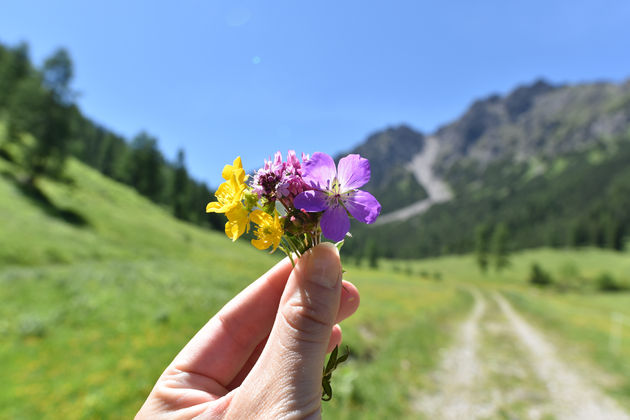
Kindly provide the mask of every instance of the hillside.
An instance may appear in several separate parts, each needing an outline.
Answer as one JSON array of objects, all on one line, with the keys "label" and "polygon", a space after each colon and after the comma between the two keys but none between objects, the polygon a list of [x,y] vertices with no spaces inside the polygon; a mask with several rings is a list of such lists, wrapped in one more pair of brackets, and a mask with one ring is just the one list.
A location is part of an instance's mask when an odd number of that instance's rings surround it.
[{"label": "hillside", "polygon": [[0,418],[77,418],[130,417],[145,397],[160,371],[196,330],[233,295],[271,266],[277,258],[256,250],[244,241],[233,244],[223,236],[179,221],[128,187],[110,180],[72,159],[67,169],[68,181],[59,183],[42,178],[41,190],[50,202],[42,203],[42,197],[27,197],[12,179],[19,172],[15,167],[0,158],[0,301],[0,333],[3,343],[0,347],[0,367],[4,373],[0,388]]},{"label": "hillside", "polygon": [[55,50],[40,67],[31,62],[28,43],[21,43],[13,47],[0,43],[0,158],[20,165],[24,180],[45,176],[58,179],[63,176],[65,161],[71,156],[112,179],[132,187],[142,195],[172,212],[175,217],[201,226],[222,230],[223,224],[217,215],[200,212],[212,192],[206,184],[191,177],[186,168],[185,151],[180,148],[172,161],[159,150],[157,138],[143,131],[131,138],[125,138],[85,115],[76,102],[77,95],[72,86],[74,68],[71,56],[65,48]]},{"label": "hillside", "polygon": [[[407,127],[391,128],[376,134],[352,151],[366,155],[376,167],[371,184],[384,191],[394,191],[396,180],[414,173],[417,183],[424,184],[427,179],[448,185],[440,197],[423,197],[412,203],[404,192],[387,197],[389,206],[383,210],[382,223],[370,228],[359,227],[355,235],[366,241],[371,234],[381,238],[381,252],[389,256],[419,257],[446,253],[472,251],[474,244],[474,233],[477,226],[505,224],[509,228],[511,249],[518,249],[540,245],[563,246],[597,245],[620,249],[630,231],[630,222],[625,211],[630,181],[627,170],[630,163],[630,81],[622,84],[598,83],[569,86],[555,86],[539,80],[531,85],[519,87],[504,97],[496,95],[477,101],[458,119],[428,136],[415,132],[415,142],[409,145],[396,135],[415,131]],[[423,148],[428,142],[438,146],[437,156],[433,160],[424,159]],[[345,251],[356,255],[363,252],[361,246],[351,245]],[[401,157],[390,165],[392,155]],[[385,133],[390,139],[378,141]],[[384,173],[398,175],[385,177]],[[422,171],[430,176],[421,177]]]},{"label": "hillside", "polygon": [[[0,158],[0,301],[4,302],[0,308],[0,368],[4,375],[0,387],[0,418],[130,418],[139,409],[161,371],[188,340],[223,304],[282,257],[258,251],[243,239],[233,243],[223,235],[178,220],[129,187],[113,181],[77,161],[70,159],[64,182],[40,178],[40,195],[27,194],[14,180],[21,170]],[[402,274],[364,270],[354,267],[346,274],[362,291],[364,303],[343,334],[352,351],[352,370],[341,369],[339,375],[350,374],[339,387],[335,403],[326,409],[337,418],[359,412],[368,417],[407,413],[406,391],[414,378],[404,376],[387,388],[391,402],[382,405],[381,381],[391,382],[389,365],[395,360],[391,349],[421,349],[411,359],[428,369],[436,362],[437,347],[447,342],[446,328],[468,307],[469,299],[454,285],[418,282]],[[348,382],[357,373],[362,384],[349,391]],[[421,345],[405,338],[415,336],[427,337]],[[389,291],[383,294],[382,285],[387,281]],[[355,398],[361,398],[361,408],[354,405]]]}]

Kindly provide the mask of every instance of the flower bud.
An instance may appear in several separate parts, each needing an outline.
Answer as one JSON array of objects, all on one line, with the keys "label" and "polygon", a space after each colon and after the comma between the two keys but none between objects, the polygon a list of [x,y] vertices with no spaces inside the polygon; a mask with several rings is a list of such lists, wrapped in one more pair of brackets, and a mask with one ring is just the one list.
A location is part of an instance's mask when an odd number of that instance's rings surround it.
[{"label": "flower bud", "polygon": [[253,209],[257,204],[258,198],[257,194],[249,190],[246,190],[243,194],[244,202],[245,200],[244,206],[250,213]]}]

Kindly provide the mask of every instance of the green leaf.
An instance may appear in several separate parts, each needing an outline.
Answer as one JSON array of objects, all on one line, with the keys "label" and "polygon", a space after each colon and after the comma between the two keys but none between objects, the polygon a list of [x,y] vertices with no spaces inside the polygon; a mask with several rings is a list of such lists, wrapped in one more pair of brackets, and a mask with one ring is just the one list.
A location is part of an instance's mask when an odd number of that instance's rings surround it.
[{"label": "green leaf", "polygon": [[337,363],[336,362],[338,351],[338,346],[336,346],[331,353],[329,357],[328,362],[324,370],[324,374],[325,374],[331,371],[335,368]]},{"label": "green leaf", "polygon": [[327,363],[323,370],[322,383],[322,401],[329,401],[332,397],[332,387],[330,383],[332,376],[332,372],[336,369],[338,365],[346,361],[349,355],[349,350],[347,346],[344,354],[338,357],[339,350],[337,345],[333,350],[330,355]]},{"label": "green leaf", "polygon": [[330,401],[332,398],[332,389],[329,382],[323,382],[322,384],[323,388],[322,399],[324,401]]},{"label": "green leaf", "polygon": [[338,365],[344,362],[348,359],[349,355],[349,350],[346,346],[346,352],[337,359],[336,365]]}]

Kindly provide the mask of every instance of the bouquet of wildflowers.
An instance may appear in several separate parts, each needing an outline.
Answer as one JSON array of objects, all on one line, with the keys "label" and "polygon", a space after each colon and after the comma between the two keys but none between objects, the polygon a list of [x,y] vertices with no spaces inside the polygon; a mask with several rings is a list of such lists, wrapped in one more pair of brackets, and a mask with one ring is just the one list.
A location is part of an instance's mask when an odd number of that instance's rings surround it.
[{"label": "bouquet of wildflowers", "polygon": [[[222,174],[224,180],[215,193],[217,201],[208,203],[206,212],[224,213],[228,219],[225,228],[225,234],[234,241],[249,230],[254,224],[252,245],[261,250],[272,248],[271,253],[280,248],[293,262],[309,249],[322,241],[322,236],[341,246],[350,229],[350,217],[368,224],[373,223],[380,213],[381,205],[370,193],[359,189],[370,180],[370,162],[356,153],[340,159],[338,167],[328,154],[317,152],[310,156],[302,154],[301,163],[294,151],[289,151],[285,162],[280,152],[276,153],[273,160],[266,160],[263,167],[257,171],[249,183],[240,158],[236,158],[232,164],[224,167]],[[330,399],[332,392],[330,388],[331,375],[336,366],[347,358],[347,354],[339,357],[336,347],[324,369],[323,380],[323,399]]]}]

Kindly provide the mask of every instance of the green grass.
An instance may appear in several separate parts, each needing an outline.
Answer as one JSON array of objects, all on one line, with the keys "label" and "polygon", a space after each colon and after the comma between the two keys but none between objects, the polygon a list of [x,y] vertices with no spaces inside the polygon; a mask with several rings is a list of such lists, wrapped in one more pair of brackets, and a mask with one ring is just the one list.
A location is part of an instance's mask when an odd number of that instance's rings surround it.
[{"label": "green grass", "polygon": [[[71,224],[24,195],[14,180],[19,169],[0,159],[0,238],[0,338],[0,368],[3,372],[0,384],[0,418],[130,418],[137,411],[161,372],[188,340],[223,304],[282,257],[255,250],[245,241],[231,242],[223,235],[180,222],[127,187],[106,178],[75,161],[70,161],[66,175],[72,182],[41,181],[40,187],[55,208],[80,216],[87,224]],[[371,271],[349,266],[346,276],[362,290],[362,304],[358,314],[344,325],[345,341],[353,353],[348,367],[339,368],[332,383],[337,396],[325,410],[340,419],[359,411],[372,418],[391,413],[404,413],[408,390],[422,381],[408,366],[428,369],[434,364],[438,346],[448,340],[450,323],[462,315],[470,300],[456,288],[385,271]],[[383,388],[389,390],[384,404]]]},{"label": "green grass", "polygon": [[418,373],[431,371],[439,361],[438,350],[449,344],[456,323],[468,311],[472,301],[470,295],[453,284],[446,284],[388,271],[373,271],[363,270],[350,266],[346,277],[359,287],[362,301],[360,311],[344,324],[344,343],[349,345],[353,358],[347,367],[340,370],[334,378],[335,398],[328,404],[324,405],[324,417],[338,419],[381,419],[388,416],[395,418],[413,417],[418,415],[410,412],[409,402],[415,392],[428,386],[429,377]]},{"label": "green grass", "polygon": [[[82,217],[86,224],[72,224],[25,196],[13,180],[18,169],[0,159],[0,310],[0,418],[130,418],[138,410],[162,370],[195,332],[226,302],[281,257],[256,250],[243,240],[232,243],[223,235],[174,220],[165,209],[159,208],[127,187],[107,179],[76,161],[70,161],[67,174],[71,182],[42,181],[41,188],[54,207]],[[408,404],[418,391],[431,388],[429,374],[439,362],[439,349],[450,344],[455,327],[471,308],[471,296],[464,291],[470,283],[486,290],[502,289],[520,311],[538,326],[549,332],[557,344],[570,349],[576,363],[592,364],[611,376],[602,386],[623,402],[630,396],[630,328],[622,329],[622,347],[614,355],[607,346],[611,311],[630,316],[630,293],[608,294],[594,292],[593,279],[604,271],[626,282],[630,275],[629,255],[592,249],[565,251],[542,249],[514,254],[510,268],[501,273],[480,274],[471,255],[416,261],[383,261],[378,271],[346,264],[346,278],[360,287],[362,303],[358,313],[343,324],[344,342],[351,350],[351,360],[336,371],[333,380],[334,399],[324,405],[324,417],[339,419],[416,418]],[[556,279],[573,279],[582,286],[562,293],[556,288],[541,291],[526,284],[532,262],[537,262]]]},{"label": "green grass", "polygon": [[[536,326],[548,332],[555,342],[556,346],[563,350],[563,358],[587,371],[595,365],[608,375],[594,375],[589,377],[630,408],[630,294],[603,294],[589,295],[577,294],[559,295],[555,293],[516,292],[511,290],[507,295],[513,303],[534,322]],[[611,329],[613,321],[612,314],[620,314],[625,320],[626,324],[619,331],[620,335],[616,339],[620,345],[611,345]]]},{"label": "green grass", "polygon": [[[630,292],[612,293],[597,291],[596,278],[602,273],[609,273],[615,278],[628,284],[630,277],[630,254],[589,248],[579,250],[540,249],[521,252],[512,256],[510,267],[499,273],[493,270],[484,275],[476,268],[473,256],[456,256],[430,259],[408,263],[410,269],[415,273],[425,272],[430,273],[439,272],[447,280],[475,285],[480,288],[502,290],[511,301],[534,325],[547,333],[557,347],[563,351],[563,358],[587,371],[594,369],[603,374],[590,377],[630,410],[630,325],[621,326],[617,349],[611,346],[612,315],[617,314],[630,324]],[[529,269],[533,263],[537,263],[550,273],[556,283],[560,282],[564,287],[537,288],[528,284]],[[389,262],[391,266],[402,265],[399,261]]]}]

